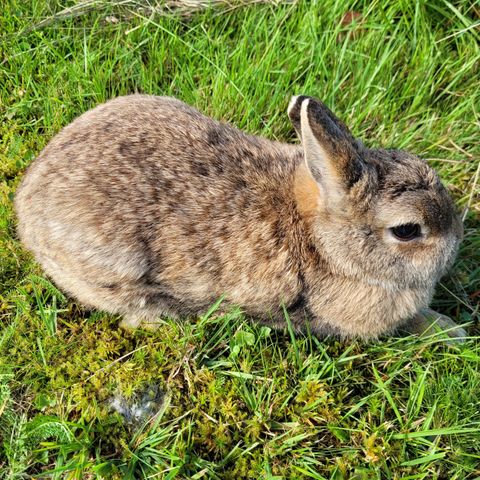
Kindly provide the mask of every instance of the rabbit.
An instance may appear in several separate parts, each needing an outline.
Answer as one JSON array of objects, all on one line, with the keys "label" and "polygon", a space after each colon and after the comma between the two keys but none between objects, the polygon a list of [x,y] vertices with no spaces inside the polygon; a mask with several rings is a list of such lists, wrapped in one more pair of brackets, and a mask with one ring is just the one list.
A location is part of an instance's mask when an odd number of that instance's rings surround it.
[{"label": "rabbit", "polygon": [[314,334],[373,339],[407,326],[410,332],[425,330],[434,320],[457,336],[466,335],[453,321],[428,309],[436,283],[454,260],[464,229],[452,201],[435,172],[420,158],[404,151],[367,148],[320,100],[305,96],[293,96],[287,112],[302,144],[286,144],[251,135],[207,117],[176,98],[135,94],[113,99],[81,115],[52,139],[26,172],[15,197],[19,238],[55,283],[85,306],[121,315],[124,328],[154,327],[161,317],[177,318],[200,315],[223,296],[223,308],[239,305],[247,316],[278,329],[287,326],[286,314],[296,332],[308,327]]}]

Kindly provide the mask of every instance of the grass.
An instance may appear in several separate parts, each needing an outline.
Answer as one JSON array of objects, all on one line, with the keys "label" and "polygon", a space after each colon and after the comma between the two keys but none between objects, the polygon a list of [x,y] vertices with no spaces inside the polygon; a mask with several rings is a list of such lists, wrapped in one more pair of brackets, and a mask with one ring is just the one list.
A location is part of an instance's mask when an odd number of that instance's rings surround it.
[{"label": "grass", "polygon": [[[453,0],[379,1],[328,0],[207,10],[191,16],[153,15],[130,2],[122,7],[106,2],[73,18],[58,18],[54,15],[75,2],[4,0],[0,20],[0,479],[34,478],[297,479],[472,479],[480,477],[480,360],[478,302],[480,297],[479,164],[479,4]],[[175,322],[166,319],[157,332],[118,330],[118,319],[101,312],[87,312],[57,290],[16,240],[12,199],[23,171],[54,134],[76,116],[108,98],[136,91],[177,96],[215,118],[226,120],[247,131],[291,142],[295,138],[285,112],[291,94],[306,93],[322,98],[369,144],[411,149],[435,166],[465,215],[465,238],[456,265],[439,286],[433,307],[467,325],[471,338],[461,345],[447,347],[440,338],[388,338],[376,343],[345,342],[272,330],[249,322],[236,309],[221,318],[213,309],[201,318]],[[353,24],[341,21],[351,10],[363,15]],[[43,28],[31,29],[53,15]],[[135,417],[137,405],[149,405]]]}]

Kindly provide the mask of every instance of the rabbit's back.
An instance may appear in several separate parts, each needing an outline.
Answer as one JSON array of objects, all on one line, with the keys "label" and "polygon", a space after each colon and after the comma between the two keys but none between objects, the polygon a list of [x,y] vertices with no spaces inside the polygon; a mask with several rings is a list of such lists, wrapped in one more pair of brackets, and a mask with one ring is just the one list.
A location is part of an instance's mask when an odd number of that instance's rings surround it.
[{"label": "rabbit's back", "polygon": [[295,207],[290,185],[295,170],[302,156],[298,148],[247,135],[231,127],[207,118],[192,108],[173,98],[133,95],[111,101],[84,114],[63,130],[52,140],[29,169],[18,192],[16,202],[21,238],[56,282],[83,302],[101,308],[122,313],[118,306],[133,303],[139,307],[158,301],[171,306],[169,313],[186,313],[200,311],[225,293],[235,302],[263,313],[298,293],[299,283],[290,236],[298,236],[297,225],[292,225]]}]

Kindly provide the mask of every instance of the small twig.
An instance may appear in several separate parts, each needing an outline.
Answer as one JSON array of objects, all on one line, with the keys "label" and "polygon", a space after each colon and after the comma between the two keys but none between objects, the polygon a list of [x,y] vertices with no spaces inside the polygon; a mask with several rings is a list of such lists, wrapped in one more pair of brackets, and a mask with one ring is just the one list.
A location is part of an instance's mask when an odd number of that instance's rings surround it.
[{"label": "small twig", "polygon": [[474,155],[470,153],[457,144],[451,139],[450,138],[450,143],[454,146],[456,150],[461,152],[463,154],[469,158],[472,158],[473,156]]},{"label": "small twig", "polygon": [[66,8],[49,17],[46,18],[35,24],[24,29],[20,34],[26,34],[41,29],[59,21],[77,17],[87,13],[97,8],[100,10],[110,7],[120,7],[124,6],[134,9],[142,10],[154,15],[166,15],[174,13],[178,13],[185,16],[210,8],[220,7],[224,6],[228,9],[234,9],[257,4],[272,4],[277,6],[283,3],[295,3],[297,0],[158,0],[153,4],[136,0],[87,0],[82,1],[71,7]]},{"label": "small twig", "polygon": [[115,364],[121,361],[139,351],[147,347],[147,345],[144,345],[140,347],[116,359],[112,362],[104,367],[101,368],[95,372],[86,379],[80,383],[84,383],[88,381],[99,373],[105,370],[110,368]]},{"label": "small twig", "polygon": [[476,309],[460,298],[453,292],[449,289],[441,282],[438,284],[445,290],[460,303],[464,305],[472,314],[476,314]]},{"label": "small twig", "polygon": [[98,0],[88,0],[85,2],[79,3],[71,7],[68,7],[53,15],[42,20],[38,23],[27,28],[20,32],[21,36],[48,26],[54,23],[65,19],[72,18],[82,15],[92,10],[95,5],[99,3]]},{"label": "small twig", "polygon": [[186,365],[191,357],[195,349],[193,345],[189,345],[191,346],[187,349],[187,353],[183,356],[183,358],[181,362],[179,362],[178,367],[174,370],[171,371],[167,380],[167,384],[169,384],[173,378],[175,378],[184,365]]}]

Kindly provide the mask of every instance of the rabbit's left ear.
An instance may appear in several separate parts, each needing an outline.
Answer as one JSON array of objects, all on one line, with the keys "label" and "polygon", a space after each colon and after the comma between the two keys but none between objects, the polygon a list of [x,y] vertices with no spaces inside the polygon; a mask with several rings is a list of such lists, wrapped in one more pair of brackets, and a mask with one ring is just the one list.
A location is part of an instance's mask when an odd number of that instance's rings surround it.
[{"label": "rabbit's left ear", "polygon": [[362,177],[363,165],[359,145],[346,126],[320,101],[311,97],[298,96],[292,98],[288,111],[289,116],[302,142],[307,166],[313,177],[319,185],[325,203],[332,206],[344,199],[349,189]]}]

